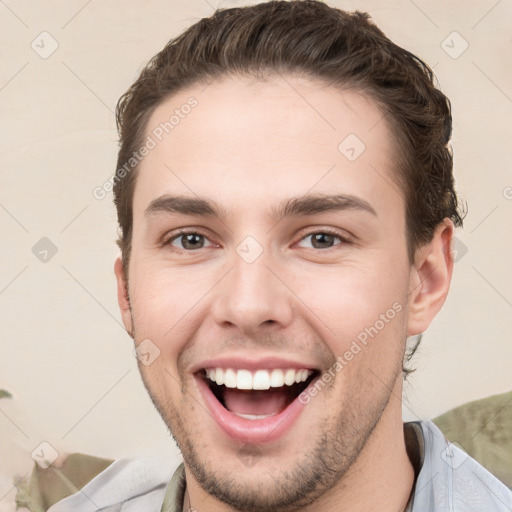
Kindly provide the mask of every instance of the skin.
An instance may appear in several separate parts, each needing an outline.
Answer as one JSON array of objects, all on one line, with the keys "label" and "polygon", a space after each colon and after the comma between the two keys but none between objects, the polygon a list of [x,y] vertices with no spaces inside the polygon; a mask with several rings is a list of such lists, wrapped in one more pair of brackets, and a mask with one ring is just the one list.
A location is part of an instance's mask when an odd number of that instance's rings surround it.
[{"label": "skin", "polygon": [[[206,86],[196,84],[167,99],[155,110],[148,123],[147,135],[193,95],[199,104],[140,164],[133,202],[134,222],[129,277],[123,274],[121,257],[115,261],[119,303],[125,328],[133,334],[136,345],[149,338],[160,349],[160,356],[148,367],[138,363],[147,390],[183,453],[187,485],[186,507],[210,511],[336,511],[377,510],[394,512],[404,510],[413,486],[414,473],[405,448],[401,411],[402,363],[407,337],[423,332],[440,309],[448,291],[453,264],[449,249],[454,225],[446,218],[438,227],[431,242],[417,250],[413,263],[407,257],[404,199],[395,180],[393,135],[383,115],[371,100],[355,92],[339,90],[312,79],[276,76],[264,82],[238,77],[224,78]],[[396,302],[403,308],[306,406],[292,428],[276,442],[244,446],[226,436],[206,409],[192,373],[192,366],[208,358],[236,355],[251,357],[280,356],[302,361],[325,372],[346,352],[357,335],[375,323]],[[277,223],[269,214],[281,201],[306,194],[345,194],[365,200],[376,214],[357,208],[284,218]],[[161,213],[144,216],[149,203],[166,193],[215,200],[224,210],[222,217]],[[367,147],[352,163],[337,148],[348,134],[356,134]],[[235,250],[249,234],[260,244],[263,252],[253,263],[246,263]],[[192,250],[182,236],[163,246],[179,228],[188,228],[204,236]],[[319,246],[311,235],[328,229],[340,233]],[[257,453],[256,463],[249,465],[240,453]]]}]

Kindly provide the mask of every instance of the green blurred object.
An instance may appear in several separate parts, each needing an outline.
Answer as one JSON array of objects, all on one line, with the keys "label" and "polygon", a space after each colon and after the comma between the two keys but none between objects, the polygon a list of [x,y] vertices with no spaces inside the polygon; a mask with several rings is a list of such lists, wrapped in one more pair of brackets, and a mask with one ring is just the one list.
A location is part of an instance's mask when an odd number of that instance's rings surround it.
[{"label": "green blurred object", "polygon": [[97,475],[109,466],[114,461],[83,454],[71,454],[57,467],[53,464],[45,470],[35,463],[31,476],[15,484],[17,488],[16,502],[17,508],[26,507],[32,512],[45,512],[54,504],[66,497],[76,493]]},{"label": "green blurred object", "polygon": [[0,399],[5,398],[12,398],[12,394],[9,392],[3,389],[0,389]]},{"label": "green blurred object", "polygon": [[455,443],[503,482],[512,490],[512,391],[470,402],[451,410],[432,420],[439,428],[448,440]]}]

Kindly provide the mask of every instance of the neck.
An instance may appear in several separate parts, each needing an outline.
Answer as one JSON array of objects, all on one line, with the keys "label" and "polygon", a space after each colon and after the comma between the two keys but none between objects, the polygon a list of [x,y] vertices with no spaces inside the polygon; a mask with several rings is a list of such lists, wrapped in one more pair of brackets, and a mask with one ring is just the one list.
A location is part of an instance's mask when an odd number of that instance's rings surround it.
[{"label": "neck", "polygon": [[340,511],[340,503],[343,503],[343,512],[354,512],[362,510],[378,510],[382,512],[404,512],[407,506],[415,480],[414,468],[407,454],[404,435],[401,408],[401,400],[402,384],[400,380],[396,385],[386,409],[368,441],[355,462],[350,469],[337,484],[303,512],[312,512],[317,509],[326,512]]}]

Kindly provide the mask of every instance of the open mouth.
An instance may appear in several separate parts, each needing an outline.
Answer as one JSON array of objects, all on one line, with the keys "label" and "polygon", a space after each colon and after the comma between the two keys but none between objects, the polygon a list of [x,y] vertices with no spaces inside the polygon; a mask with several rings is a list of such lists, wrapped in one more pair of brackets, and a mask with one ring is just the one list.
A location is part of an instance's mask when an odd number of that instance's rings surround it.
[{"label": "open mouth", "polygon": [[320,371],[313,369],[279,369],[250,371],[246,369],[228,369],[216,367],[218,368],[206,368],[198,372],[199,377],[205,382],[215,398],[224,409],[242,418],[252,420],[259,420],[282,413],[312,382],[319,375]]}]

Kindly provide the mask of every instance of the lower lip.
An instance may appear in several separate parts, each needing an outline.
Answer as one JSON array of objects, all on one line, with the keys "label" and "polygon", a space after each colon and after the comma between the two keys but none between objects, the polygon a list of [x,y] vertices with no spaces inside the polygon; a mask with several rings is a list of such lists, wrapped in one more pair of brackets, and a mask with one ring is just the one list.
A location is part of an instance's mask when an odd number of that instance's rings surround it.
[{"label": "lower lip", "polygon": [[197,384],[210,412],[224,432],[234,440],[241,442],[256,444],[269,443],[277,440],[290,430],[293,425],[302,411],[306,404],[301,403],[297,397],[280,413],[265,418],[252,420],[241,417],[227,410],[216,398],[206,382],[201,377],[196,376]]}]

